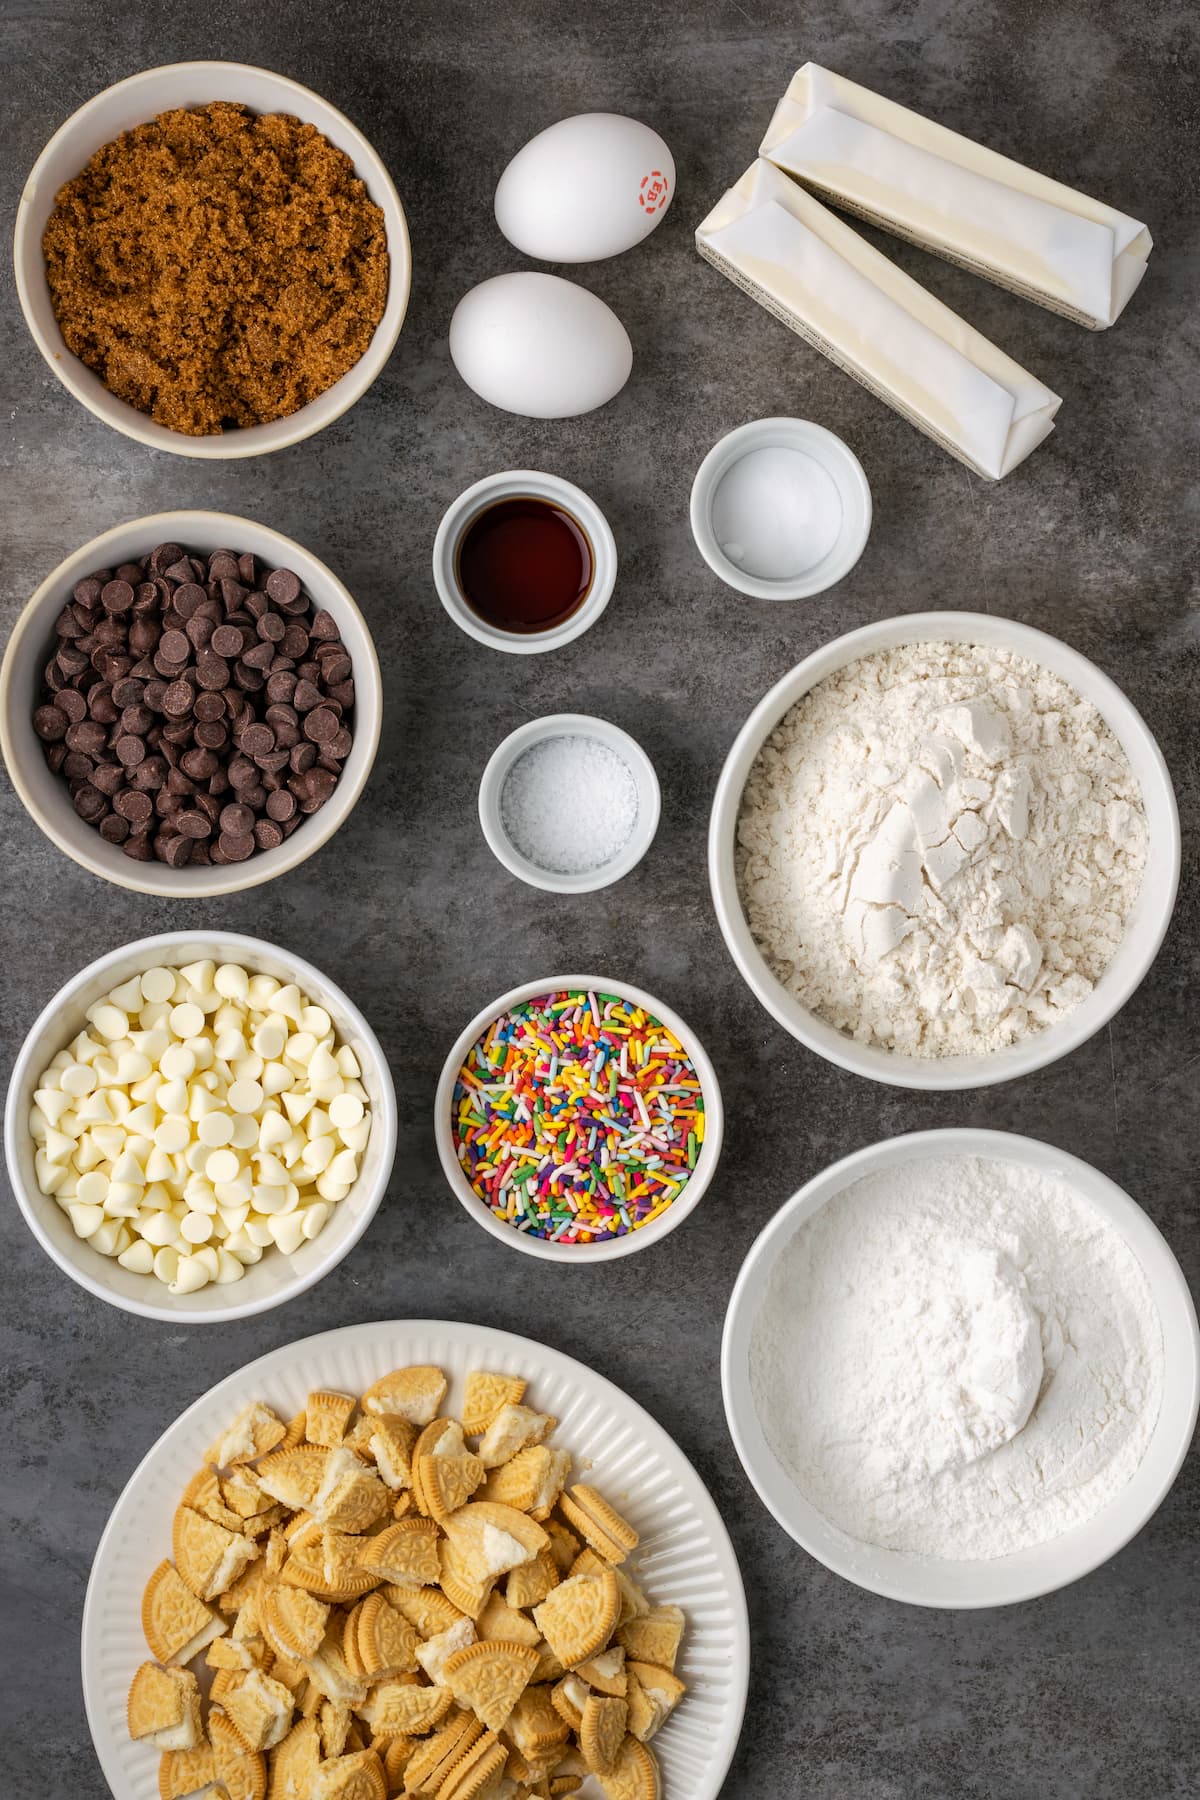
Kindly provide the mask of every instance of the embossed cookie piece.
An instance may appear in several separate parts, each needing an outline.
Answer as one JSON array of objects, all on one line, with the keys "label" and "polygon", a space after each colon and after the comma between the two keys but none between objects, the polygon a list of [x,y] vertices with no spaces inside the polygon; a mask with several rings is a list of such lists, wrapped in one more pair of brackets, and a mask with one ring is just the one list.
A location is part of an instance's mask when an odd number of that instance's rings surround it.
[{"label": "embossed cookie piece", "polygon": [[272,1748],[286,1737],[292,1721],[293,1699],[289,1689],[257,1668],[246,1673],[233,1690],[226,1694],[223,1703],[226,1715],[232,1722],[247,1752],[260,1752]]},{"label": "embossed cookie piece", "polygon": [[596,1656],[588,1659],[579,1665],[578,1673],[590,1686],[603,1695],[622,1698],[626,1695],[627,1681],[625,1669],[626,1653],[624,1647],[619,1644],[613,1644]]},{"label": "embossed cookie piece", "polygon": [[559,1583],[559,1571],[548,1546],[533,1561],[513,1570],[508,1577],[504,1594],[509,1605],[518,1610],[528,1610],[538,1605]]},{"label": "embossed cookie piece", "polygon": [[215,1755],[217,1777],[229,1800],[265,1800],[267,1785],[267,1765],[265,1756],[257,1752],[247,1752],[235,1726],[222,1710],[212,1707],[209,1714],[209,1732]]},{"label": "embossed cookie piece", "polygon": [[314,1719],[300,1718],[294,1722],[286,1736],[271,1752],[269,1758],[269,1800],[310,1800],[322,1756],[318,1726]]},{"label": "embossed cookie piece", "polygon": [[416,1747],[407,1760],[404,1772],[406,1794],[416,1796],[437,1796],[449,1773],[483,1734],[484,1727],[471,1713],[455,1711],[427,1740]]},{"label": "embossed cookie piece", "polygon": [[376,1417],[366,1413],[361,1423],[367,1427],[366,1444],[381,1479],[394,1493],[409,1490],[412,1484],[411,1458],[418,1434],[418,1428],[405,1419],[393,1417]]},{"label": "embossed cookie piece", "polygon": [[590,1692],[587,1683],[576,1673],[568,1672],[551,1687],[550,1694],[552,1705],[571,1730],[577,1733],[581,1727],[583,1710]]},{"label": "embossed cookie piece", "polygon": [[483,1734],[451,1769],[438,1792],[438,1800],[480,1800],[491,1793],[505,1768],[508,1756],[507,1748],[489,1731]]},{"label": "embossed cookie piece", "polygon": [[588,1484],[579,1483],[572,1486],[559,1502],[561,1512],[568,1525],[579,1534],[602,1557],[611,1564],[620,1564],[639,1543],[639,1535],[596,1489]]},{"label": "embossed cookie piece", "polygon": [[575,1576],[559,1584],[534,1611],[534,1619],[554,1653],[566,1668],[572,1668],[600,1652],[607,1644],[615,1626],[619,1607],[619,1591],[612,1570],[603,1574]]},{"label": "embossed cookie piece", "polygon": [[212,1746],[205,1744],[192,1750],[167,1752],[161,1758],[158,1774],[158,1784],[161,1800],[184,1800],[193,1795],[207,1795],[217,1777],[216,1761]]},{"label": "embossed cookie piece", "polygon": [[364,1412],[378,1416],[396,1416],[419,1428],[429,1424],[436,1416],[447,1391],[448,1383],[444,1373],[436,1367],[425,1365],[414,1365],[392,1371],[381,1378],[365,1391],[360,1402]]},{"label": "embossed cookie piece", "polygon": [[554,1430],[557,1420],[522,1405],[508,1404],[501,1407],[480,1441],[478,1454],[486,1469],[498,1468],[528,1446],[541,1443]]},{"label": "embossed cookie piece", "polygon": [[483,1371],[473,1371],[466,1376],[462,1418],[463,1431],[470,1436],[479,1436],[486,1432],[504,1406],[521,1404],[528,1383],[520,1377],[496,1374]]},{"label": "embossed cookie piece", "polygon": [[445,1665],[449,1658],[476,1641],[476,1629],[470,1618],[463,1617],[443,1632],[433,1635],[417,1648],[416,1657],[420,1667],[432,1682],[439,1684],[444,1681]]},{"label": "embossed cookie piece", "polygon": [[131,1740],[148,1740],[164,1752],[197,1749],[204,1741],[200,1691],[194,1673],[184,1668],[164,1668],[153,1662],[145,1662],[135,1671],[127,1699],[127,1725]]},{"label": "embossed cookie piece", "polygon": [[422,1432],[414,1449],[412,1463],[413,1485],[422,1511],[440,1522],[466,1504],[484,1480],[485,1471],[481,1460],[466,1448],[461,1426],[451,1418],[436,1421]]},{"label": "embossed cookie piece", "polygon": [[632,1660],[626,1666],[629,1730],[643,1744],[654,1736],[686,1691],[686,1685],[667,1669]]},{"label": "embossed cookie piece", "polygon": [[288,1449],[279,1449],[266,1456],[255,1466],[255,1478],[260,1488],[273,1499],[294,1510],[307,1510],[321,1486],[330,1452],[322,1446],[301,1444]]},{"label": "embossed cookie piece", "polygon": [[377,1752],[370,1748],[324,1761],[319,1767],[310,1800],[387,1800],[387,1784],[382,1762]]},{"label": "embossed cookie piece", "polygon": [[442,1525],[453,1550],[476,1579],[495,1579],[511,1570],[534,1560],[549,1545],[546,1533],[537,1523],[516,1509],[492,1502],[480,1501],[466,1505],[445,1519]]},{"label": "embossed cookie piece", "polygon": [[626,1735],[610,1768],[597,1777],[608,1800],[660,1800],[661,1786],[657,1762],[652,1752],[632,1735]]},{"label": "embossed cookie piece", "polygon": [[439,1724],[451,1707],[454,1697],[448,1686],[421,1686],[402,1677],[373,1686],[367,1700],[359,1704],[358,1709],[372,1732],[379,1736],[423,1735]]},{"label": "embossed cookie piece", "polygon": [[381,1589],[384,1598],[410,1623],[423,1638],[432,1637],[452,1626],[455,1622],[465,1616],[437,1586],[428,1584],[414,1589],[405,1584],[392,1584]]},{"label": "embossed cookie piece", "polygon": [[652,1608],[619,1624],[616,1635],[618,1642],[623,1645],[630,1659],[655,1665],[673,1672],[684,1630],[685,1616],[679,1607],[667,1605]]},{"label": "embossed cookie piece", "polygon": [[205,1460],[216,1469],[223,1469],[261,1457],[278,1446],[286,1435],[287,1427],[271,1408],[260,1401],[251,1401],[244,1405],[230,1423],[205,1452]]},{"label": "embossed cookie piece", "polygon": [[341,1447],[357,1403],[353,1396],[330,1390],[317,1390],[308,1395],[305,1410],[305,1439],[311,1444],[332,1448]]},{"label": "embossed cookie piece", "polygon": [[445,1682],[459,1705],[471,1710],[489,1730],[498,1731],[503,1727],[518,1697],[528,1683],[537,1664],[537,1653],[528,1646],[500,1641],[475,1643],[457,1652],[446,1661],[443,1673]]},{"label": "embossed cookie piece", "polygon": [[583,1706],[579,1737],[580,1748],[590,1770],[597,1775],[603,1775],[613,1767],[624,1739],[628,1708],[624,1699],[591,1694]]},{"label": "embossed cookie piece", "polygon": [[323,1639],[330,1612],[330,1605],[317,1599],[302,1588],[280,1584],[271,1588],[264,1598],[261,1613],[265,1633],[278,1653],[286,1656],[307,1657],[318,1649]]},{"label": "embossed cookie piece", "polygon": [[570,1735],[571,1725],[554,1706],[550,1687],[543,1685],[525,1687],[516,1702],[504,1728],[506,1737],[512,1741],[525,1757],[535,1759],[554,1747],[565,1745]]},{"label": "embossed cookie piece", "polygon": [[172,1546],[175,1565],[183,1580],[197,1598],[206,1601],[214,1600],[232,1586],[260,1552],[257,1544],[238,1533],[231,1532],[188,1507],[180,1506],[175,1513],[172,1532]]},{"label": "embossed cookie piece", "polygon": [[535,1648],[541,1640],[541,1634],[526,1613],[511,1607],[497,1590],[489,1598],[478,1617],[475,1628],[478,1638],[485,1640],[501,1640],[526,1644]]},{"label": "embossed cookie piece", "polygon": [[226,1621],[197,1598],[169,1560],[164,1560],[151,1574],[144,1592],[141,1613],[143,1632],[152,1655],[162,1664],[181,1664],[190,1661],[227,1629]]},{"label": "embossed cookie piece", "polygon": [[418,1588],[425,1585],[436,1585],[439,1579],[439,1532],[436,1523],[416,1516],[395,1521],[377,1534],[360,1539],[356,1554],[360,1566],[376,1578],[394,1585]]},{"label": "embossed cookie piece", "polygon": [[422,1641],[416,1628],[381,1592],[369,1594],[362,1602],[357,1617],[357,1639],[359,1658],[367,1679],[376,1682],[416,1671],[418,1653]]},{"label": "embossed cookie piece", "polygon": [[544,1445],[531,1445],[488,1475],[483,1498],[507,1504],[529,1513],[540,1522],[547,1518],[557,1501],[570,1471],[571,1459],[568,1451],[551,1449]]}]

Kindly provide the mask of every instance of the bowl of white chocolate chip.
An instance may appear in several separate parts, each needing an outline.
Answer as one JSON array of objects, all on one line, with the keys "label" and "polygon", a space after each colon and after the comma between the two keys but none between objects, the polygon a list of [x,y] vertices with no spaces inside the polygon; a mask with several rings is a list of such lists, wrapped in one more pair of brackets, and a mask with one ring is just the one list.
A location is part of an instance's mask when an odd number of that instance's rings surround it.
[{"label": "bowl of white chocolate chip", "polygon": [[917,1089],[952,1091],[1028,1074],[1066,1055],[1107,1024],[1145,977],[1170,923],[1180,871],[1180,825],[1169,773],[1151,732],[1121,690],[1085,657],[1041,631],[991,614],[932,612],[882,621],[826,643],[781,679],[758,704],[732,746],[717,788],[710,825],[709,872],[715,908],[727,946],[749,988],[789,1033],[827,1060],[872,1080]]},{"label": "bowl of white chocolate chip", "polygon": [[364,1232],[383,1196],[395,1154],[397,1119],[393,1084],[378,1040],[352,1001],[315,967],[269,943],[231,933],[196,931],[148,937],[118,949],[85,967],[49,1002],[25,1040],[10,1082],[5,1119],[6,1159],[14,1192],[31,1231],[58,1266],[93,1295],[141,1317],[220,1323],[270,1309],[306,1290],[343,1259]]}]

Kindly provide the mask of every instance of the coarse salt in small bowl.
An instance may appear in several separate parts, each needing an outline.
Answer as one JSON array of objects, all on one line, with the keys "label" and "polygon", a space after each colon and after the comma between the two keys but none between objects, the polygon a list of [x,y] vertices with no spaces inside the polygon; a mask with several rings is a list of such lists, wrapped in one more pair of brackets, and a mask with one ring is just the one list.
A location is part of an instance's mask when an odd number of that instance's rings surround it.
[{"label": "coarse salt in small bowl", "polygon": [[[513,874],[534,887],[557,893],[584,893],[606,887],[628,874],[644,856],[656,833],[661,807],[660,785],[649,757],[629,734],[601,718],[560,713],[529,722],[505,738],[487,763],[479,790],[479,816],[484,836],[497,859]],[[588,861],[590,843],[596,851],[596,861]]]},{"label": "coarse salt in small bowl", "polygon": [[[384,1195],[394,1159],[397,1133],[397,1104],[390,1070],[377,1037],[350,998],[310,963],[271,943],[228,932],[194,930],[145,938],[120,947],[80,970],[49,1002],[31,1028],[18,1055],[9,1086],[5,1116],[5,1151],[10,1182],[25,1221],[41,1246],[62,1271],[91,1294],[132,1314],[172,1323],[219,1324],[270,1310],[307,1290],[342,1261],[367,1228]],[[85,1027],[88,1008],[133,976],[160,965],[173,968],[206,959],[236,965],[298,986],[307,999],[327,1011],[339,1043],[353,1049],[369,1099],[371,1128],[357,1178],[344,1198],[335,1204],[322,1230],[290,1256],[272,1248],[234,1284],[210,1285],[190,1294],[173,1294],[154,1276],[131,1272],[78,1237],[66,1212],[39,1187],[29,1119],[38,1080],[53,1058]]]},{"label": "coarse salt in small bowl", "polygon": [[[661,1240],[694,1211],[715,1175],[723,1138],[724,1112],[716,1071],[698,1039],[678,1014],[642,989],[594,975],[573,975],[526,983],[505,993],[476,1016],[458,1038],[444,1064],[435,1099],[434,1126],[439,1159],[451,1189],[474,1221],[503,1244],[537,1258],[576,1266],[624,1257]],[[703,1107],[703,1136],[689,1177],[676,1196],[655,1217],[625,1233],[589,1243],[568,1243],[540,1237],[498,1218],[471,1185],[459,1161],[454,1111],[459,1075],[473,1048],[499,1018],[526,1001],[558,993],[578,994],[602,1013],[607,1000],[614,997],[644,1011],[666,1028],[682,1047],[699,1082]]]}]

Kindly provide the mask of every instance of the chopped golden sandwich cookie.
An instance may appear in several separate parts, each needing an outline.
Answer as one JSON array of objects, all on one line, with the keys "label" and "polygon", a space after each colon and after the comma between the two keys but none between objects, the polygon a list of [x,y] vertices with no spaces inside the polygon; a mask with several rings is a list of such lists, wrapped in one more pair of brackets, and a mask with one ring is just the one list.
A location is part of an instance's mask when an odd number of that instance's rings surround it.
[{"label": "chopped golden sandwich cookie", "polygon": [[217,1778],[215,1755],[211,1746],[206,1744],[192,1750],[167,1752],[162,1755],[158,1775],[158,1783],[161,1800],[185,1800],[189,1795],[206,1793]]},{"label": "chopped golden sandwich cookie", "polygon": [[436,1584],[439,1578],[439,1531],[435,1521],[412,1517],[395,1521],[373,1536],[360,1538],[357,1553],[358,1565],[376,1580],[394,1585],[418,1587]]},{"label": "chopped golden sandwich cookie", "polygon": [[548,1546],[532,1561],[512,1571],[506,1581],[505,1596],[508,1604],[518,1610],[527,1610],[539,1604],[559,1583],[560,1573]]},{"label": "chopped golden sandwich cookie", "polygon": [[135,1672],[127,1700],[127,1726],[132,1740],[148,1739],[161,1751],[182,1751],[195,1749],[204,1742],[199,1689],[195,1675],[187,1669],[162,1667],[155,1662],[145,1662]]},{"label": "chopped golden sandwich cookie", "polygon": [[368,1427],[367,1448],[381,1478],[393,1492],[409,1490],[412,1485],[412,1456],[418,1434],[418,1428],[404,1419],[364,1414],[364,1422]]},{"label": "chopped golden sandwich cookie", "polygon": [[387,1800],[387,1784],[382,1763],[376,1751],[367,1749],[340,1756],[321,1764],[312,1791],[311,1800]]},{"label": "chopped golden sandwich cookie", "polygon": [[632,1660],[626,1664],[629,1731],[642,1743],[651,1739],[687,1690],[685,1684],[667,1669]]},{"label": "chopped golden sandwich cookie", "polygon": [[520,1377],[496,1374],[483,1371],[472,1371],[466,1376],[462,1421],[464,1432],[471,1436],[481,1435],[487,1430],[503,1407],[507,1405],[518,1405],[523,1399],[528,1383]]},{"label": "chopped golden sandwich cookie", "polygon": [[572,1727],[554,1705],[551,1690],[545,1685],[526,1687],[514,1705],[504,1728],[505,1734],[525,1757],[536,1757],[553,1748],[567,1743]]},{"label": "chopped golden sandwich cookie", "polygon": [[336,1604],[345,1604],[360,1598],[379,1584],[379,1577],[361,1566],[357,1558],[362,1541],[358,1537],[314,1525],[304,1536],[293,1539],[293,1547],[280,1573],[280,1580],[287,1585],[302,1587],[318,1598]]},{"label": "chopped golden sandwich cookie", "polygon": [[315,1597],[302,1588],[280,1584],[270,1589],[264,1598],[261,1613],[264,1630],[275,1648],[282,1654],[302,1658],[310,1655],[320,1647],[330,1612],[329,1605]]},{"label": "chopped golden sandwich cookie", "polygon": [[471,1566],[459,1553],[449,1538],[442,1538],[439,1547],[439,1581],[444,1594],[460,1612],[475,1620],[490,1597],[495,1585],[495,1577],[479,1577]]},{"label": "chopped golden sandwich cookie", "polygon": [[209,1712],[209,1732],[214,1751],[218,1779],[226,1791],[229,1800],[265,1800],[267,1785],[267,1759],[260,1753],[246,1751],[236,1727],[223,1711],[213,1708]]},{"label": "chopped golden sandwich cookie", "polygon": [[222,1493],[222,1485],[215,1471],[207,1466],[196,1474],[184,1489],[181,1502],[211,1520],[234,1532],[241,1531],[243,1518],[227,1504]]},{"label": "chopped golden sandwich cookie", "polygon": [[314,1719],[301,1718],[296,1720],[283,1740],[271,1752],[268,1760],[269,1770],[268,1800],[310,1800],[322,1754],[318,1727]]},{"label": "chopped golden sandwich cookie", "polygon": [[412,1589],[405,1584],[390,1584],[381,1590],[382,1596],[425,1638],[437,1635],[465,1616],[436,1585],[427,1585]]},{"label": "chopped golden sandwich cookie", "polygon": [[347,1746],[353,1721],[349,1705],[327,1699],[322,1702],[318,1715],[318,1727],[324,1758],[340,1757]]},{"label": "chopped golden sandwich cookie", "polygon": [[419,1685],[410,1678],[400,1677],[378,1684],[371,1689],[368,1699],[358,1708],[371,1730],[381,1735],[423,1735],[439,1724],[449,1710],[454,1697],[448,1687]]},{"label": "chopped golden sandwich cookie", "polygon": [[147,1644],[152,1654],[161,1664],[178,1664],[188,1662],[227,1629],[225,1621],[196,1597],[170,1561],[164,1561],[153,1572],[147,1583],[142,1602],[142,1625]]},{"label": "chopped golden sandwich cookie", "polygon": [[579,1735],[580,1747],[590,1770],[601,1776],[613,1767],[624,1739],[628,1708],[624,1699],[591,1694],[584,1704]]},{"label": "chopped golden sandwich cookie", "polygon": [[405,1772],[421,1740],[402,1734],[391,1738],[383,1752],[384,1771],[390,1794],[398,1793],[405,1785]]},{"label": "chopped golden sandwich cookie", "polygon": [[578,1733],[582,1724],[583,1709],[589,1695],[589,1689],[585,1681],[577,1674],[569,1671],[550,1690],[552,1704],[571,1731]]},{"label": "chopped golden sandwich cookie", "polygon": [[683,1633],[685,1621],[683,1611],[674,1605],[653,1608],[620,1624],[616,1634],[617,1640],[625,1649],[630,1659],[653,1664],[673,1672]]},{"label": "chopped golden sandwich cookie", "polygon": [[280,1449],[263,1458],[254,1471],[260,1487],[272,1498],[293,1509],[308,1509],[321,1485],[329,1455],[328,1450],[318,1445],[300,1444],[288,1449]]},{"label": "chopped golden sandwich cookie", "polygon": [[639,1535],[593,1486],[580,1483],[575,1485],[560,1499],[560,1509],[569,1526],[610,1563],[622,1563],[639,1542]]},{"label": "chopped golden sandwich cookie", "polygon": [[508,1461],[524,1448],[540,1443],[552,1433],[557,1422],[552,1416],[540,1413],[522,1405],[509,1404],[502,1407],[488,1427],[479,1444],[478,1454],[485,1467],[490,1470]]},{"label": "chopped golden sandwich cookie", "polygon": [[445,1665],[449,1658],[477,1641],[475,1627],[469,1618],[463,1617],[445,1631],[430,1637],[417,1649],[416,1656],[420,1667],[432,1682],[439,1684],[443,1682]]},{"label": "chopped golden sandwich cookie", "polygon": [[543,1522],[550,1539],[550,1550],[560,1574],[566,1574],[570,1569],[581,1548],[580,1540],[560,1521],[552,1517]]},{"label": "chopped golden sandwich cookie", "polygon": [[541,1640],[541,1634],[524,1612],[513,1608],[496,1590],[489,1598],[478,1617],[475,1627],[478,1637],[485,1640],[497,1639],[527,1644],[535,1649]]},{"label": "chopped golden sandwich cookie", "polygon": [[536,1652],[528,1646],[500,1641],[479,1641],[457,1652],[446,1661],[443,1672],[444,1681],[459,1705],[471,1709],[489,1730],[498,1731],[503,1727],[517,1699],[530,1680],[538,1660]]},{"label": "chopped golden sandwich cookie", "polygon": [[600,1574],[575,1576],[559,1584],[534,1611],[534,1618],[554,1653],[567,1668],[573,1667],[595,1655],[606,1646],[615,1626],[619,1607],[619,1590],[612,1570]]},{"label": "chopped golden sandwich cookie", "polygon": [[378,1591],[365,1597],[359,1609],[357,1623],[357,1641],[359,1657],[367,1678],[373,1682],[415,1672],[421,1639],[414,1625]]},{"label": "chopped golden sandwich cookie", "polygon": [[468,1503],[442,1521],[442,1528],[460,1560],[477,1579],[497,1578],[522,1565],[533,1561],[541,1551],[548,1548],[548,1538],[541,1526],[517,1509],[486,1501]]},{"label": "chopped golden sandwich cookie", "polygon": [[540,1521],[546,1519],[558,1499],[570,1470],[571,1460],[569,1452],[551,1449],[541,1444],[530,1446],[491,1472],[487,1479],[484,1498],[510,1505],[527,1512]]},{"label": "chopped golden sandwich cookie", "polygon": [[205,1460],[215,1468],[222,1469],[262,1457],[282,1443],[288,1429],[270,1407],[259,1401],[252,1401],[243,1406],[230,1424],[205,1452]]},{"label": "chopped golden sandwich cookie", "polygon": [[441,1370],[431,1366],[417,1365],[394,1370],[373,1384],[362,1395],[360,1403],[364,1412],[380,1416],[397,1416],[416,1426],[425,1426],[436,1417],[448,1387],[447,1379]]},{"label": "chopped golden sandwich cookie", "polygon": [[223,1703],[226,1715],[232,1722],[246,1751],[257,1752],[268,1750],[283,1740],[292,1724],[293,1696],[288,1688],[258,1668],[245,1673],[234,1689],[225,1696]]},{"label": "chopped golden sandwich cookie", "polygon": [[404,1769],[406,1791],[410,1795],[434,1797],[453,1767],[482,1736],[485,1727],[468,1712],[456,1712],[429,1738],[412,1751]]},{"label": "chopped golden sandwich cookie", "polygon": [[580,1664],[577,1672],[593,1688],[603,1695],[624,1698],[626,1693],[625,1650],[620,1644],[612,1645],[596,1656]]},{"label": "chopped golden sandwich cookie", "polygon": [[172,1534],[172,1546],[175,1565],[184,1582],[200,1600],[211,1601],[231,1587],[259,1553],[258,1545],[241,1535],[230,1531],[186,1506],[180,1506],[175,1513]]},{"label": "chopped golden sandwich cookie", "polygon": [[478,1800],[492,1789],[504,1770],[508,1755],[506,1749],[489,1730],[483,1734],[451,1769],[438,1791],[438,1800]]},{"label": "chopped golden sandwich cookie", "polygon": [[597,1777],[608,1800],[660,1800],[660,1782],[657,1762],[652,1752],[631,1735],[626,1735],[610,1768]]},{"label": "chopped golden sandwich cookie", "polygon": [[326,1451],[327,1460],[319,1487],[308,1504],[308,1510],[319,1523],[354,1534],[363,1533],[390,1508],[390,1493],[375,1470],[366,1465],[350,1450],[339,1447]]},{"label": "chopped golden sandwich cookie", "polygon": [[305,1411],[305,1438],[309,1443],[332,1448],[341,1446],[357,1403],[354,1397],[330,1390],[317,1390],[308,1395]]}]

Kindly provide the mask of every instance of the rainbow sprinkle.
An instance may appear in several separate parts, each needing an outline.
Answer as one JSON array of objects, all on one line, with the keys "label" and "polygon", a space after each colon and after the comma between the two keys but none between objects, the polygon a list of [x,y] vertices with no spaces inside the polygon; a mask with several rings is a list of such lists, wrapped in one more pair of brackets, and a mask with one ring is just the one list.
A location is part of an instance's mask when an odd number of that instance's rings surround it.
[{"label": "rainbow sprinkle", "polygon": [[652,1222],[680,1195],[694,1169],[704,1140],[704,1103],[697,1071],[673,1033],[650,1014],[618,994],[562,991],[531,998],[496,1018],[474,1045],[458,1073],[452,1105],[456,1154],[473,1190],[499,1220],[536,1237],[571,1244],[587,1244],[627,1234]]}]

